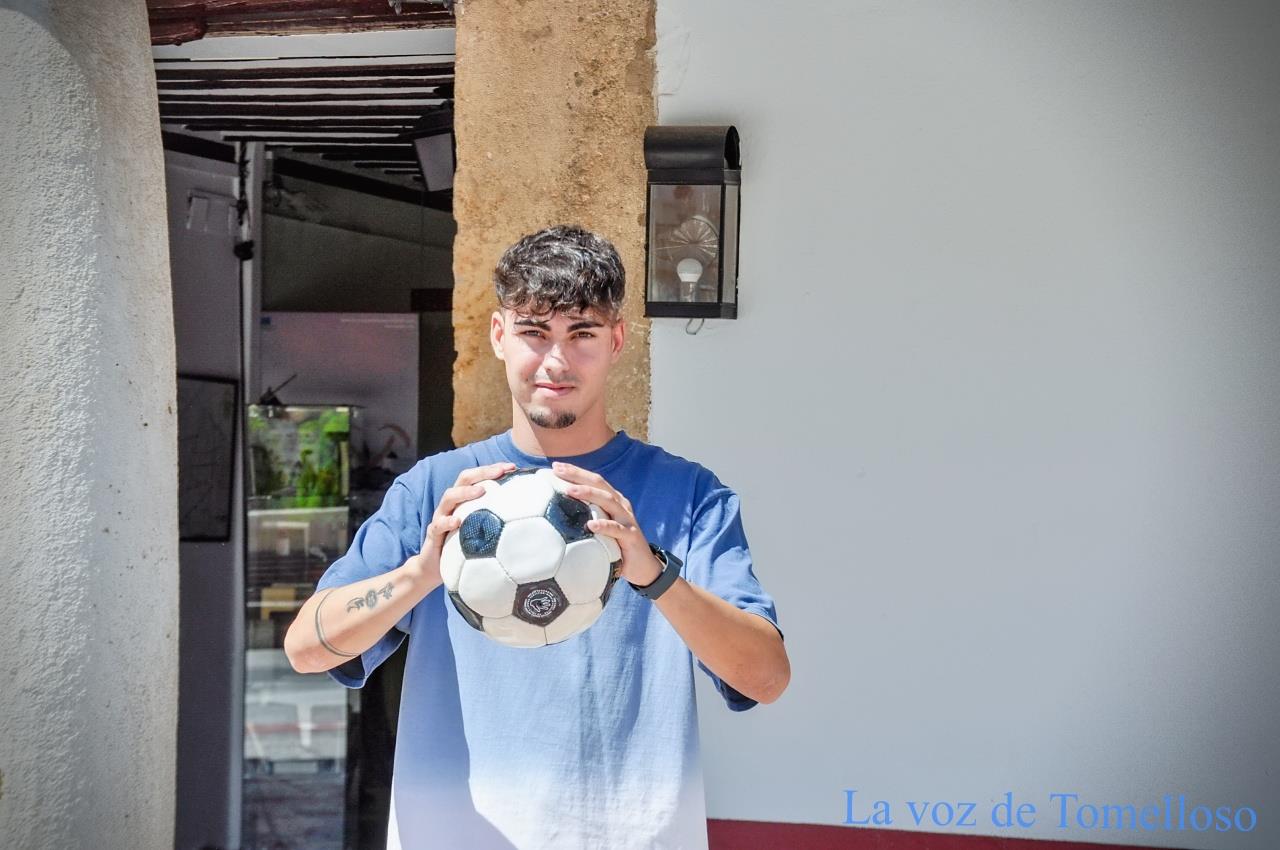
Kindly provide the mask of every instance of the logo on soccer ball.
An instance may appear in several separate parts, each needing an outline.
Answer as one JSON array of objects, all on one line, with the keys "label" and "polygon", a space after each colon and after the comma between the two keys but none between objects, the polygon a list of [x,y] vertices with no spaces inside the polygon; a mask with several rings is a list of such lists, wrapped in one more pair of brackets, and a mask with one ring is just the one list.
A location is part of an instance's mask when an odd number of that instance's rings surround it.
[{"label": "logo on soccer ball", "polygon": [[553,613],[558,605],[558,598],[547,588],[537,588],[528,594],[523,603],[523,610],[530,617],[534,619],[542,619]]}]

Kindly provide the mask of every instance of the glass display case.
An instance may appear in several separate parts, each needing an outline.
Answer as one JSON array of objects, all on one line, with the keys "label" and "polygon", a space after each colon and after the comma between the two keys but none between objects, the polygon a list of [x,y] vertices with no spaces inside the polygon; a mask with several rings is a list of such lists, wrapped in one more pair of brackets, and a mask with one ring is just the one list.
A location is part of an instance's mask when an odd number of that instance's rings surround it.
[{"label": "glass display case", "polygon": [[347,551],[351,530],[350,503],[351,437],[360,420],[359,408],[348,406],[293,405],[249,405],[247,416],[250,458],[250,489],[247,506],[249,567],[245,592],[250,622],[247,646],[251,649],[278,649],[296,610],[311,593],[327,566]]},{"label": "glass display case", "polygon": [[[293,671],[282,649],[286,630],[328,566],[347,551],[353,530],[350,483],[352,435],[360,429],[360,408],[348,405],[252,405],[248,406],[249,489],[247,500],[246,644],[243,830],[244,847],[265,846],[282,834],[297,836],[296,847],[340,850],[343,845],[349,718],[348,691],[326,676],[304,676]],[[278,820],[298,817],[297,831],[282,827]]]}]

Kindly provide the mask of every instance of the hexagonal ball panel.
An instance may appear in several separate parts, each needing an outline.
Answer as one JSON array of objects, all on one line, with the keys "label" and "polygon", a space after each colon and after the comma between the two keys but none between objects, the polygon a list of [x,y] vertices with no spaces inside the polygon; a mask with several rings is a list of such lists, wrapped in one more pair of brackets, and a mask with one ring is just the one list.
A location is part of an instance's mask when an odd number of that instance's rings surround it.
[{"label": "hexagonal ball panel", "polygon": [[452,591],[448,591],[448,595],[455,608],[467,623],[475,629],[483,631],[483,618],[463,602],[459,594]]},{"label": "hexagonal ball panel", "polygon": [[570,604],[580,604],[600,599],[611,574],[612,567],[606,547],[598,538],[593,537],[569,543],[565,548],[565,554],[555,578]]},{"label": "hexagonal ball panel", "polygon": [[484,622],[484,631],[486,635],[506,645],[521,648],[534,648],[546,645],[544,628],[527,623],[512,615],[499,618],[486,618]]},{"label": "hexagonal ball panel", "polygon": [[519,618],[534,625],[546,626],[557,618],[559,614],[570,605],[554,579],[518,585],[517,591],[512,613]]},{"label": "hexagonal ball panel", "polygon": [[466,560],[462,568],[457,591],[467,606],[485,618],[502,617],[510,614],[514,603],[517,585],[505,572],[496,558]]},{"label": "hexagonal ball panel", "polygon": [[480,509],[468,515],[458,530],[461,537],[461,551],[468,558],[490,557],[495,554],[504,525],[500,518],[490,510]]},{"label": "hexagonal ball panel", "polygon": [[482,509],[487,509],[492,495],[500,489],[498,484],[493,479],[485,479],[477,483],[485,492],[479,497],[467,500],[458,504],[452,515],[463,520],[473,512]]},{"label": "hexagonal ball panel", "polygon": [[492,511],[505,522],[542,515],[554,492],[545,477],[530,474],[511,477],[503,484],[486,495],[488,509]]},{"label": "hexagonal ball panel", "polygon": [[444,586],[449,591],[456,591],[462,567],[466,558],[461,547],[461,536],[456,528],[448,534],[442,547],[440,563],[440,571]]},{"label": "hexagonal ball panel", "polygon": [[555,492],[546,508],[545,516],[549,523],[559,532],[566,543],[582,540],[593,535],[585,524],[593,517],[591,506],[587,503],[559,492]]},{"label": "hexagonal ball panel", "polygon": [[564,553],[564,543],[559,534],[542,515],[506,522],[498,544],[496,557],[511,578],[519,584],[539,581],[554,578]]},{"label": "hexagonal ball panel", "polygon": [[553,470],[548,467],[541,470],[540,474],[544,475],[547,481],[552,488],[558,492],[565,492],[572,483],[555,474]]},{"label": "hexagonal ball panel", "polygon": [[586,603],[574,604],[567,607],[559,617],[545,628],[547,643],[557,643],[567,639],[591,626],[601,614],[603,607],[601,600],[597,599]]}]

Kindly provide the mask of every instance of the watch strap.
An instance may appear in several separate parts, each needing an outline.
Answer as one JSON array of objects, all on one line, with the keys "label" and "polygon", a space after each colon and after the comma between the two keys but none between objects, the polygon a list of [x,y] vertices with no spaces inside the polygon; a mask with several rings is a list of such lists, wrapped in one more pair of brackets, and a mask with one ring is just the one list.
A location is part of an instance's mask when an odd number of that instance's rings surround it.
[{"label": "watch strap", "polygon": [[651,600],[655,600],[665,592],[675,581],[679,576],[683,563],[678,557],[650,543],[649,547],[654,556],[663,564],[663,569],[659,576],[648,585],[640,586],[628,582],[635,591],[642,596]]}]

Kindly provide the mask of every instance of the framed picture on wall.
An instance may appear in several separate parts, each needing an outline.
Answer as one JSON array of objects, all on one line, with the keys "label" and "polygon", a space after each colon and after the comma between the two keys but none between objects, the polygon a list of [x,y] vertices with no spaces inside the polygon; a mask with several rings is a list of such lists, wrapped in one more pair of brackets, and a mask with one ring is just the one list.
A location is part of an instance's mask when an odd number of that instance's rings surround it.
[{"label": "framed picture on wall", "polygon": [[238,393],[239,382],[233,379],[179,374],[177,398],[178,409],[179,524],[181,541],[225,542],[230,541],[237,424],[239,418]]}]

